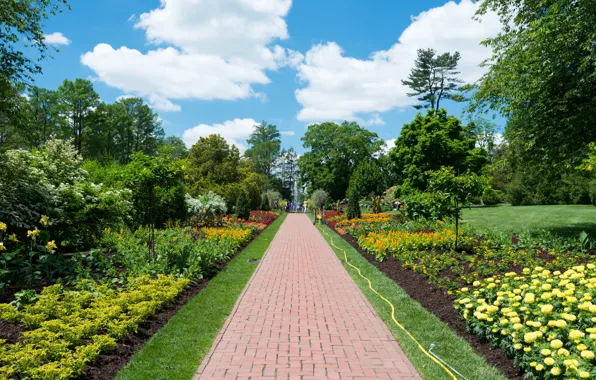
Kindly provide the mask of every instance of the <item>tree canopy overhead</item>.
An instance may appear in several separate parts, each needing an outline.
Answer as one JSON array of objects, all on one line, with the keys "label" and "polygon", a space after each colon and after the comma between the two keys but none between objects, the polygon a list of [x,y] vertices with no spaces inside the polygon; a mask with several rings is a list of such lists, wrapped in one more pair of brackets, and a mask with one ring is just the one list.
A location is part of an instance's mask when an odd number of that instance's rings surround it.
[{"label": "tree canopy overhead", "polygon": [[460,57],[460,52],[450,53],[445,53],[438,55],[434,49],[419,49],[417,58],[407,80],[403,80],[402,84],[409,87],[413,91],[407,94],[411,97],[417,97],[421,103],[414,106],[416,109],[429,108],[437,112],[440,108],[441,100],[448,99],[459,102],[463,101],[464,97],[459,93],[455,93],[460,90],[460,85],[464,82],[456,76],[459,74],[457,67]]},{"label": "tree canopy overhead", "polygon": [[473,98],[471,110],[495,111],[510,119],[508,130],[509,138],[518,140],[522,146],[528,160],[548,160],[552,165],[565,160],[579,161],[585,152],[588,142],[596,140],[596,68],[596,0],[590,0],[486,0],[481,3],[477,16],[481,19],[488,11],[496,11],[505,26],[499,35],[482,42],[493,50],[493,57],[484,63],[488,70],[479,83],[479,87]]},{"label": "tree canopy overhead", "polygon": [[308,184],[311,189],[322,189],[328,192],[330,197],[335,200],[344,199],[349,185],[350,178],[354,170],[360,163],[370,159],[380,152],[384,144],[377,134],[361,127],[356,122],[345,122],[340,125],[330,122],[310,125],[302,139],[304,147],[311,150],[299,158],[298,163],[302,182]]},{"label": "tree canopy overhead", "polygon": [[41,67],[37,61],[30,58],[21,50],[23,46],[32,46],[39,52],[39,60],[45,59],[49,48],[45,41],[43,28],[45,20],[50,16],[59,13],[65,8],[70,9],[66,0],[54,0],[14,1],[2,1],[0,8],[0,86],[4,86],[8,81],[13,84],[20,83],[31,80],[33,75],[41,72]]}]

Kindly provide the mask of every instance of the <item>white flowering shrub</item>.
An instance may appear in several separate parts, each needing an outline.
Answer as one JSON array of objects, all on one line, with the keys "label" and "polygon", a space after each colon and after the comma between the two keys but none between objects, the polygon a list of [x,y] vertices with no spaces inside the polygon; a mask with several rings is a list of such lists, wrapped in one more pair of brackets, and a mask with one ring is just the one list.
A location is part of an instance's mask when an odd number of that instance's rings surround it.
[{"label": "white flowering shrub", "polygon": [[48,215],[52,220],[51,233],[61,241],[61,246],[78,247],[88,245],[107,227],[117,227],[127,222],[132,209],[129,190],[116,191],[89,182],[87,172],[81,168],[82,161],[77,155],[71,141],[49,140],[43,149],[31,152],[23,150],[9,150],[0,156],[0,220],[8,224],[9,228],[20,230],[33,229],[38,223],[42,215]]},{"label": "white flowering shrub", "polygon": [[187,194],[186,196],[186,200],[190,217],[193,218],[193,223],[202,226],[208,226],[217,224],[218,220],[226,214],[227,210],[225,199],[216,193],[210,191],[209,193],[194,198]]}]

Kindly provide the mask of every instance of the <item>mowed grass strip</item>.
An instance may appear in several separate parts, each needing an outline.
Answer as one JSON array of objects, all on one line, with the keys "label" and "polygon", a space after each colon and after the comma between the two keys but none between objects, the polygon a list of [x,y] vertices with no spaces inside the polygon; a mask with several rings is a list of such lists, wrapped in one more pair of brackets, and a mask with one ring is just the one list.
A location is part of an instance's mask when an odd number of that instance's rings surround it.
[{"label": "mowed grass strip", "polygon": [[[432,352],[436,354],[468,379],[499,380],[507,379],[498,370],[487,363],[466,341],[459,337],[445,324],[433,314],[424,309],[420,304],[409,297],[407,293],[393,281],[371,264],[358,252],[327,226],[322,226],[326,233],[321,234],[328,242],[346,269],[390,330],[412,363],[424,379],[450,379],[449,375],[437,364],[425,355],[411,338],[392,321],[390,306],[370,290],[366,281],[358,275],[357,271],[347,265],[344,261],[344,249],[351,263],[359,268],[364,276],[370,279],[375,289],[392,303],[396,307],[395,317],[420,343],[427,351],[432,343],[436,345]],[[341,249],[335,248],[331,243],[331,237],[335,245]]]},{"label": "mowed grass strip", "polygon": [[219,273],[211,280],[207,287],[188,303],[157,333],[147,343],[131,360],[127,366],[117,375],[116,380],[147,380],[176,379],[187,380],[193,377],[201,362],[208,352],[247,283],[259,264],[248,262],[262,258],[285,218],[284,213],[266,229]]},{"label": "mowed grass strip", "polygon": [[480,207],[463,210],[463,218],[466,224],[478,231],[493,230],[499,232],[514,232],[547,230],[561,236],[575,236],[584,230],[596,238],[596,207],[591,205],[556,205],[534,206],[518,206],[502,205],[494,207]]}]

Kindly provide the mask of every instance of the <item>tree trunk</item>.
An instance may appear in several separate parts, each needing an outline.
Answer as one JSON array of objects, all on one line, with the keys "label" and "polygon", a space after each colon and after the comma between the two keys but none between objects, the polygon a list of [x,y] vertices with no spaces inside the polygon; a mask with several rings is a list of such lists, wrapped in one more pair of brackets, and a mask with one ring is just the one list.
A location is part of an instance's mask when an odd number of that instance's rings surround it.
[{"label": "tree trunk", "polygon": [[149,186],[149,222],[151,230],[151,236],[149,248],[149,253],[151,258],[154,259],[155,253],[154,244],[155,246],[155,232],[153,220],[153,186]]},{"label": "tree trunk", "polygon": [[439,93],[439,95],[437,99],[437,104],[436,111],[438,114],[438,112],[440,108],[440,101],[443,95],[444,89],[444,79],[445,78],[441,79],[441,89]]},{"label": "tree trunk", "polygon": [[453,248],[457,251],[458,246],[459,228],[459,215],[458,202],[456,201],[454,201],[455,205],[455,223],[456,227],[455,236],[455,248]]}]

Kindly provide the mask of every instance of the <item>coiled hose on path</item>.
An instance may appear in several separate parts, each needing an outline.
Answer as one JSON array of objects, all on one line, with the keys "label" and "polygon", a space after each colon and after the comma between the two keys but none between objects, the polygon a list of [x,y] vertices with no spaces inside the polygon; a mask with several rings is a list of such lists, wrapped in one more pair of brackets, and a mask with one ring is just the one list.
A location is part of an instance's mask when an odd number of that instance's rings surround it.
[{"label": "coiled hose on path", "polygon": [[441,359],[435,354],[430,351],[436,346],[432,343],[428,351],[420,344],[420,343],[402,324],[398,322],[395,316],[395,306],[385,297],[381,294],[373,287],[371,282],[368,278],[364,276],[359,268],[348,261],[347,254],[345,250],[337,246],[334,241],[334,237],[329,234],[325,229],[321,228],[319,223],[318,228],[329,240],[334,248],[343,251],[345,263],[356,270],[361,278],[365,279],[368,283],[368,288],[378,296],[391,307],[391,316],[394,323],[408,335],[413,342],[415,342],[419,349],[427,356],[444,370],[452,379],[457,380],[456,373],[461,379],[467,380],[465,377]]}]

